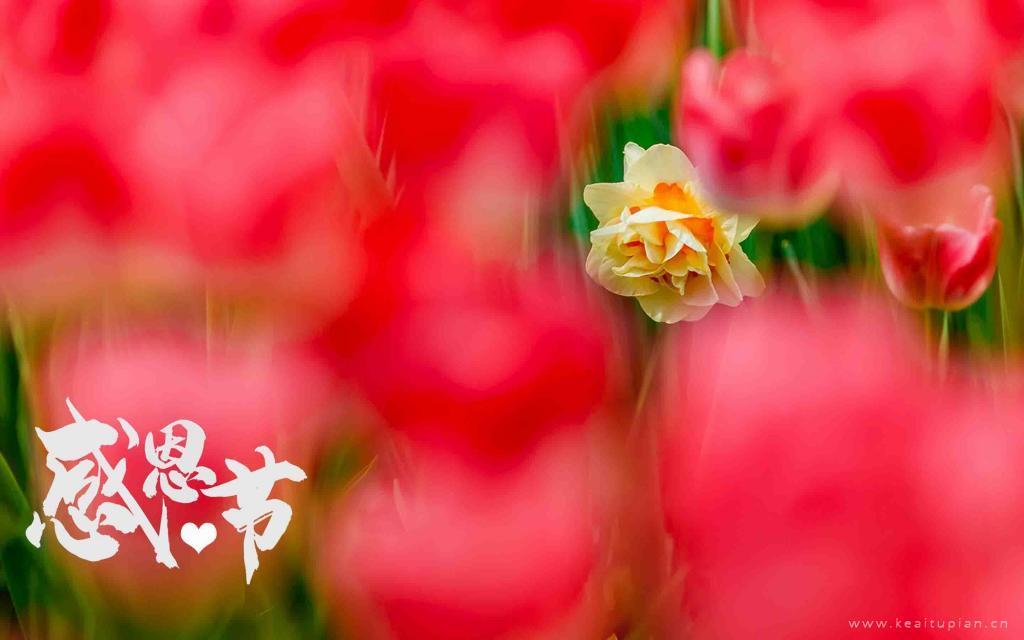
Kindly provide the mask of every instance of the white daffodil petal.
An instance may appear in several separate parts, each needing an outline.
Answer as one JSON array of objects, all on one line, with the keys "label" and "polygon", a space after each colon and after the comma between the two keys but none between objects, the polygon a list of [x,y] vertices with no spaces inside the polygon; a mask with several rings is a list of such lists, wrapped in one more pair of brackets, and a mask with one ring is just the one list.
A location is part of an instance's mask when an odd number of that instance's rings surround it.
[{"label": "white daffodil petal", "polygon": [[612,293],[623,296],[632,297],[651,294],[659,289],[660,285],[649,277],[625,277],[614,273],[614,266],[599,249],[593,247],[587,259],[586,269],[591,278]]},{"label": "white daffodil petal", "polygon": [[678,254],[671,259],[666,261],[662,266],[669,275],[682,277],[692,273],[706,274],[710,271],[706,253],[700,252],[687,251]]},{"label": "white daffodil petal", "polygon": [[644,245],[645,256],[648,261],[654,264],[662,264],[665,260],[665,248],[661,245],[649,242],[645,242]]},{"label": "white daffodil petal", "polygon": [[718,247],[714,245],[711,249],[712,254],[717,266],[714,271],[717,278],[724,286],[719,288],[723,303],[732,306],[739,304],[743,297],[743,292],[736,280],[729,262]]},{"label": "white daffodil petal", "polygon": [[623,183],[599,183],[587,185],[584,189],[583,196],[584,201],[601,224],[605,223],[620,216],[625,208],[643,199],[644,195],[642,191],[634,185],[622,182]]},{"label": "white daffodil petal", "polygon": [[646,150],[633,142],[624,147],[625,182],[588,185],[584,192],[584,201],[601,223],[590,235],[593,247],[587,258],[586,269],[591,278],[613,293],[637,298],[645,312],[655,321],[669,323],[700,320],[717,304],[739,305],[745,296],[760,294],[764,288],[764,281],[738,244],[750,234],[757,221],[716,210],[704,199],[692,165],[681,150],[667,145],[655,145]]},{"label": "white daffodil petal", "polygon": [[638,277],[655,275],[660,271],[661,267],[644,257],[636,256],[631,256],[624,265],[612,267],[613,271],[616,275],[627,277]]},{"label": "white daffodil petal", "polygon": [[633,163],[643,155],[646,149],[633,142],[627,142],[624,148],[624,173],[628,174]]},{"label": "white daffodil petal", "polygon": [[[742,301],[742,295],[735,292],[734,287],[736,287],[735,281],[732,277],[731,270],[726,271],[722,270],[716,270],[712,276],[719,298],[718,302],[727,306],[732,307],[738,306]],[[723,277],[727,272],[730,283]]]},{"label": "white daffodil petal", "polygon": [[682,245],[691,249],[697,252],[706,253],[706,248],[700,240],[696,236],[690,228],[683,224],[675,224],[673,225],[668,225],[669,233],[679,241]]},{"label": "white daffodil petal", "polygon": [[627,224],[622,222],[600,227],[590,232],[590,236],[592,243],[600,240],[614,237],[624,232],[627,228]]},{"label": "white daffodil petal", "polygon": [[632,162],[625,174],[625,181],[635,184],[646,190],[653,191],[658,184],[683,184],[694,179],[695,173],[693,165],[681,150],[670,145],[658,144],[652,146]]},{"label": "white daffodil petal", "polygon": [[704,317],[712,307],[704,307],[694,306],[686,303],[683,298],[670,289],[664,288],[654,294],[637,297],[638,301],[645,312],[653,321],[672,324],[682,321],[695,321]]},{"label": "white daffodil petal", "polygon": [[685,245],[683,241],[678,233],[670,229],[668,235],[666,235],[664,244],[665,246],[665,252],[664,261],[666,262],[676,257]]},{"label": "white daffodil petal", "polygon": [[738,285],[744,296],[758,296],[762,294],[765,289],[765,282],[755,266],[746,255],[740,246],[736,244],[729,256],[732,272]]},{"label": "white daffodil petal", "polygon": [[755,218],[750,216],[739,216],[735,240],[735,244],[743,241],[747,238],[757,225],[759,221]]},{"label": "white daffodil petal", "polygon": [[645,244],[663,245],[666,233],[664,225],[660,223],[645,223],[643,224],[630,224],[630,230],[636,233]]},{"label": "white daffodil petal", "polygon": [[658,291],[637,298],[642,308],[653,321],[667,323],[675,323],[684,319],[689,313],[689,306],[675,290],[667,287],[659,287]]},{"label": "white daffodil petal", "polygon": [[698,306],[709,306],[718,302],[719,298],[712,281],[710,274],[692,274],[687,277],[685,293],[683,297],[688,304]]},{"label": "white daffodil petal", "polygon": [[726,242],[726,246],[730,248],[736,241],[738,222],[738,216],[732,215],[727,215],[722,218],[720,224],[720,230]]},{"label": "white daffodil petal", "polygon": [[652,206],[643,209],[631,215],[628,219],[630,224],[644,224],[658,222],[664,222],[681,220],[692,216],[675,211],[664,209]]}]

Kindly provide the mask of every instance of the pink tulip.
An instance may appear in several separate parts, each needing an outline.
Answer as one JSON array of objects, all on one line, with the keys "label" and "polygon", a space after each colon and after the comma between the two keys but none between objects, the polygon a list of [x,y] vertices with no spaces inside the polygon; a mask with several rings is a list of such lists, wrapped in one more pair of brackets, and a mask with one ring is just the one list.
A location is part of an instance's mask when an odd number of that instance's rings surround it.
[{"label": "pink tulip", "polygon": [[[331,388],[327,376],[302,353],[255,341],[239,351],[222,344],[210,345],[185,334],[142,328],[122,328],[120,336],[111,340],[94,334],[70,335],[58,342],[41,370],[46,386],[40,390],[41,428],[48,430],[72,422],[64,399],[69,399],[86,419],[96,419],[115,426],[122,417],[138,432],[140,443],[129,450],[127,437],[122,434],[116,443],[101,450],[112,466],[123,457],[126,463],[125,485],[157,530],[161,515],[161,493],[150,499],[143,492],[145,480],[154,468],[147,460],[143,441],[152,432],[157,446],[164,440],[160,430],[178,419],[192,420],[204,430],[206,438],[199,463],[213,470],[219,484],[234,478],[224,459],[231,458],[255,469],[263,465],[255,447],[268,446],[279,460],[287,460],[311,472],[313,454],[321,438],[322,421],[329,404]],[[156,563],[153,547],[140,529],[128,535],[105,529],[119,541],[120,548],[114,557],[94,563],[80,561],[60,548],[49,526],[42,539],[43,548],[69,563],[80,584],[93,584],[103,597],[126,613],[150,624],[187,625],[210,616],[221,601],[240,598],[246,585],[242,535],[221,516],[224,510],[238,506],[233,498],[212,498],[200,494],[193,503],[181,503],[165,498],[170,548],[179,567],[171,569]],[[273,573],[285,547],[300,539],[309,483],[281,482],[272,495],[292,504],[294,517],[275,553],[264,553],[252,583],[274,584]],[[200,556],[179,538],[180,529],[186,523],[213,523],[218,535]],[[45,490],[49,473],[40,466],[40,490]],[[188,484],[198,490],[206,486],[197,480]],[[100,497],[90,506],[93,511],[104,498]]]},{"label": "pink tulip", "polygon": [[782,68],[768,58],[747,50],[736,50],[720,66],[707,51],[693,52],[685,63],[678,112],[677,135],[684,150],[694,162],[713,198],[726,210],[755,215],[771,222],[800,222],[824,209],[836,187],[836,176],[822,155],[821,131],[825,121],[812,104],[803,98]]},{"label": "pink tulip", "polygon": [[782,299],[742,313],[695,341],[675,347],[662,389],[668,412],[663,433],[661,467],[665,514],[685,577],[684,618],[693,638],[787,640],[880,637],[883,632],[850,627],[860,620],[941,619],[943,627],[917,631],[917,638],[1011,636],[1013,631],[948,631],[948,618],[1016,621],[1022,613],[1017,571],[1024,548],[1024,512],[1020,498],[1024,481],[1024,443],[1015,427],[1024,415],[1013,391],[996,401],[955,372],[943,387],[926,376],[907,333],[884,310],[832,297],[810,311]]},{"label": "pink tulip", "polygon": [[586,448],[576,435],[551,441],[519,464],[493,471],[465,465],[438,449],[402,448],[395,473],[383,461],[350,499],[340,503],[322,531],[321,579],[350,628],[346,631],[367,639],[467,640],[520,637],[581,640],[598,636],[596,611],[576,621],[576,612],[586,605],[584,590],[597,561]]},{"label": "pink tulip", "polygon": [[986,187],[978,186],[971,193],[967,210],[974,221],[971,227],[954,223],[928,224],[912,226],[881,221],[878,236],[880,259],[887,286],[902,303],[915,307],[934,307],[952,310],[962,309],[976,301],[990,284],[994,274],[1001,233],[1001,223],[995,216],[993,195]]}]

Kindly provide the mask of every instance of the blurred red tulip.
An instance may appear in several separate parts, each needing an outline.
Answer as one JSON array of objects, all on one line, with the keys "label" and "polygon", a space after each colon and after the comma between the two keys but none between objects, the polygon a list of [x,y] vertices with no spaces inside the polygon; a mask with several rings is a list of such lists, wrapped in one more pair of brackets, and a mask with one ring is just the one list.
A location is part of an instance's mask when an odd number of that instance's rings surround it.
[{"label": "blurred red tulip", "polygon": [[[151,431],[158,445],[162,442],[161,428],[177,420],[192,420],[206,432],[201,464],[212,469],[220,483],[234,478],[223,461],[230,457],[254,469],[262,465],[256,446],[267,445],[278,458],[309,469],[331,393],[327,377],[299,352],[253,341],[240,351],[230,351],[181,334],[154,330],[133,331],[111,341],[95,335],[70,335],[56,344],[40,379],[48,381],[40,399],[46,421],[38,425],[46,431],[71,421],[64,401],[68,397],[86,419],[97,419],[116,426],[118,417],[129,421],[143,441]],[[166,499],[169,544],[178,566],[171,570],[154,562],[154,550],[141,530],[131,534],[113,534],[121,544],[116,556],[96,563],[82,562],[57,548],[53,555],[67,559],[83,584],[93,584],[105,600],[147,622],[183,626],[200,622],[226,601],[239,601],[246,583],[242,554],[242,536],[221,517],[224,510],[238,506],[232,498],[209,498],[200,493],[196,501],[185,504]],[[153,468],[141,443],[130,449],[123,434],[114,445],[102,448],[111,465],[123,457],[126,462],[125,484],[155,528],[161,520],[161,493],[150,499],[143,492],[144,481]],[[200,557],[180,540],[179,533],[186,522],[215,524],[219,535]],[[303,509],[298,497],[308,492],[309,486],[280,483],[274,494],[292,503],[295,516],[290,527],[300,528]],[[253,581],[274,572],[274,553],[265,554]],[[42,546],[57,545],[48,532]],[[190,486],[205,488],[197,481]]]},{"label": "blurred red tulip", "polygon": [[1013,115],[1019,118],[1024,112],[1024,3],[1020,0],[980,0],[972,5],[978,16],[983,39],[992,53],[995,67],[995,82],[1003,100]]},{"label": "blurred red tulip", "polygon": [[978,186],[971,191],[969,201],[965,208],[973,222],[970,227],[951,223],[901,226],[884,220],[880,221],[878,237],[879,256],[886,282],[890,290],[902,303],[915,307],[933,307],[952,310],[962,309],[976,301],[989,285],[994,275],[1001,234],[1001,223],[995,216],[994,197],[986,187]]},{"label": "blurred red tulip", "polygon": [[[586,64],[592,71],[597,71],[613,62],[626,44],[637,21],[645,9],[663,4],[660,0],[608,0],[598,3],[581,0],[554,0],[550,2],[537,2],[533,0],[483,0],[469,3],[467,15],[489,15],[495,24],[507,33],[514,34],[549,31],[558,33],[573,43],[583,56]],[[454,6],[465,5],[460,2],[452,2]]]},{"label": "blurred red tulip", "polygon": [[597,637],[598,616],[594,613],[575,624],[572,619],[584,600],[584,589],[597,560],[586,446],[576,435],[551,441],[515,467],[495,472],[467,466],[437,450],[414,449],[398,475],[376,468],[347,504],[342,502],[322,533],[321,580],[354,625],[357,637],[429,640],[476,640],[482,638],[521,638],[580,639]]},{"label": "blurred red tulip", "polygon": [[131,216],[136,204],[138,179],[132,170],[128,145],[115,134],[123,116],[117,104],[90,96],[71,97],[75,94],[57,90],[51,94],[43,91],[25,93],[16,100],[0,97],[0,285],[11,300],[23,304],[23,308],[85,298],[108,285],[114,273],[119,243],[132,231]]},{"label": "blurred red tulip", "polygon": [[43,0],[29,3],[11,1],[0,4],[0,15],[3,19],[3,29],[8,37],[4,46],[8,48],[7,55],[22,63],[34,64],[37,68],[64,74],[80,74],[89,68],[99,54],[99,50],[110,25],[113,9],[112,0]]},{"label": "blurred red tulip", "polygon": [[[343,371],[366,395],[390,426],[417,440],[446,446],[474,458],[483,455],[488,459],[520,457],[542,439],[566,428],[578,430],[598,407],[606,390],[607,329],[599,313],[571,289],[558,285],[556,272],[511,276],[520,280],[503,281],[498,271],[492,279],[462,287],[460,294],[439,295],[426,288],[406,299],[392,316],[375,315],[378,326],[373,336],[367,336],[350,357],[338,354]],[[473,263],[455,263],[445,268],[469,269]],[[425,263],[418,268],[435,270],[439,267]],[[434,287],[441,283],[426,282],[418,286]]]},{"label": "blurred red tulip", "polygon": [[375,101],[386,118],[382,135],[387,154],[394,157],[398,186],[415,194],[431,181],[433,171],[455,161],[478,129],[494,122],[504,123],[514,135],[526,141],[534,163],[549,177],[557,161],[560,120],[555,106],[565,101],[571,109],[571,98],[581,90],[586,78],[579,51],[557,34],[527,32],[515,37],[502,37],[490,23],[477,21],[457,11],[438,8],[425,2],[393,44],[380,54],[375,74]]},{"label": "blurred red tulip", "polygon": [[334,311],[346,303],[360,268],[352,196],[340,176],[352,158],[368,152],[362,130],[350,111],[350,99],[332,61],[284,71],[239,55],[226,54],[195,61],[165,78],[162,90],[146,105],[135,141],[136,161],[146,176],[156,206],[148,215],[155,252],[191,257],[203,270],[204,283],[216,292],[244,296],[256,295],[319,312]]},{"label": "blurred red tulip", "polygon": [[[385,149],[394,160],[399,188],[418,194],[432,181],[434,170],[455,164],[479,132],[505,128],[514,156],[526,149],[528,164],[540,177],[523,185],[533,191],[543,188],[552,177],[567,139],[571,140],[577,113],[584,105],[599,74],[619,57],[644,13],[663,4],[663,0],[614,0],[597,4],[570,0],[540,3],[520,0],[484,0],[469,2],[434,1],[418,2],[402,29],[376,45],[375,100],[384,118],[382,127]],[[487,161],[499,165],[500,153]]]},{"label": "blurred red tulip", "polygon": [[[842,121],[836,133],[834,153],[843,159],[848,187],[856,195],[875,201],[896,190],[944,188],[949,180],[954,191],[965,185],[983,181],[990,175],[993,149],[1001,134],[989,71],[978,53],[978,41],[936,10],[922,10],[886,20],[855,40],[852,47],[839,50],[834,60],[847,86],[839,88],[836,103]],[[900,47],[888,46],[900,40]]]},{"label": "blurred red tulip", "polygon": [[986,36],[996,41],[1004,53],[1010,55],[1018,55],[1024,52],[1024,3],[1020,0],[978,0],[975,4],[983,26],[987,28]]},{"label": "blurred red tulip", "polygon": [[712,198],[725,210],[757,216],[770,223],[803,223],[809,216],[823,212],[837,185],[835,172],[823,156],[821,133],[826,121],[811,102],[803,98],[780,66],[767,57],[745,50],[737,50],[727,56],[721,67],[709,52],[701,50],[690,54],[684,65],[677,123],[677,136],[683,149],[695,164]]},{"label": "blurred red tulip", "polygon": [[685,348],[680,343],[670,361],[684,372],[665,379],[666,418],[661,461],[662,484],[667,521],[686,572],[686,611],[692,625],[691,638],[809,640],[870,637],[882,633],[852,626],[860,621],[887,620],[890,635],[897,619],[942,621],[942,627],[917,632],[922,637],[975,637],[945,629],[948,619],[1015,620],[1020,617],[1019,583],[1007,574],[1007,567],[1018,567],[1024,546],[1022,502],[1024,443],[1014,427],[1023,417],[1019,403],[1007,395],[1000,405],[956,376],[941,388],[920,370],[918,355],[886,312],[830,299],[812,313],[786,301],[751,309]]},{"label": "blurred red tulip", "polygon": [[[0,96],[0,107],[11,121],[0,135],[0,154],[11,156],[43,135],[33,169],[9,159],[8,192],[19,197],[3,210],[20,245],[3,251],[6,261],[19,268],[3,278],[6,286],[67,303],[75,288],[65,274],[87,274],[100,284],[134,285],[149,295],[161,285],[259,304],[304,320],[343,308],[361,271],[355,215],[384,205],[384,179],[366,140],[365,103],[368,98],[365,56],[315,48],[287,65],[260,52],[265,32],[296,7],[283,3],[185,1],[118,3],[77,0],[0,7],[1,27],[8,37],[0,56],[9,91]],[[49,238],[51,222],[61,230]]]},{"label": "blurred red tulip", "polygon": [[[855,2],[815,2],[811,0],[783,0],[753,3],[753,30],[757,48],[773,55],[800,84],[801,94],[829,116],[825,132],[828,155],[839,163],[846,190],[856,203],[866,202],[871,205],[896,200],[942,202],[965,186],[988,181],[1006,154],[1002,118],[992,83],[992,60],[983,33],[969,11],[958,10],[953,2],[859,0]],[[907,205],[898,210],[904,223],[928,222],[915,213],[923,207]]]},{"label": "blurred red tulip", "polygon": [[639,18],[622,52],[604,75],[600,84],[610,86],[619,100],[626,105],[641,105],[649,107],[652,99],[661,100],[675,79],[679,55],[690,47],[689,26],[695,3],[685,0],[655,0],[642,3]]}]

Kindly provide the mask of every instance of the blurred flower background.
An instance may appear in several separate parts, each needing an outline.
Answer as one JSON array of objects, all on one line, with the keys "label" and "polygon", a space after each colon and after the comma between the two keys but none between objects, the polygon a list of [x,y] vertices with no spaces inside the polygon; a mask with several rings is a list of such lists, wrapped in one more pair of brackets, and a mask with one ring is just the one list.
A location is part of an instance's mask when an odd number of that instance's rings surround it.
[{"label": "blurred flower background", "polygon": [[[0,0],[0,638],[352,638],[362,640],[825,640],[868,637],[1024,637],[1024,176],[1019,128],[1024,112],[1024,0]],[[122,416],[144,435],[184,417],[207,431],[204,463],[221,475],[226,457],[254,465],[261,444],[305,469],[309,479],[273,490],[295,513],[284,536],[246,586],[240,537],[221,518],[223,498],[168,505],[169,526],[212,521],[222,534],[198,557],[174,535],[175,570],[157,564],[139,534],[118,534],[120,553],[95,564],[71,556],[46,532],[39,550],[24,536],[51,476],[35,431],[66,424],[66,397],[86,416],[113,423]],[[139,495],[149,470],[140,449],[113,448],[129,464],[125,485]],[[867,626],[900,620],[924,622],[911,632]]]}]

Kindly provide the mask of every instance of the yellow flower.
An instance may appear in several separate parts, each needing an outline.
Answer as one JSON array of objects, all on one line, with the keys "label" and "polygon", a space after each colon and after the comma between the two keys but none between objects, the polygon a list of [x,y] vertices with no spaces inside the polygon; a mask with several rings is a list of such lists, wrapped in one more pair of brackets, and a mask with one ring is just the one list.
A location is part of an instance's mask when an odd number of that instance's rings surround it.
[{"label": "yellow flower", "polygon": [[644,311],[656,322],[698,321],[717,303],[736,307],[745,296],[757,296],[764,291],[764,281],[739,244],[756,225],[756,221],[715,211],[701,196],[694,168],[683,152],[674,146],[659,144],[645,150],[631,141],[624,149],[625,163],[624,182],[591,184],[584,189],[584,201],[598,219],[599,227],[591,233],[592,248],[587,260],[587,270],[592,278],[613,293],[637,298]]}]

